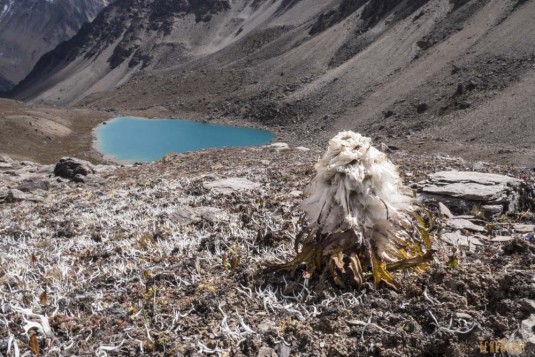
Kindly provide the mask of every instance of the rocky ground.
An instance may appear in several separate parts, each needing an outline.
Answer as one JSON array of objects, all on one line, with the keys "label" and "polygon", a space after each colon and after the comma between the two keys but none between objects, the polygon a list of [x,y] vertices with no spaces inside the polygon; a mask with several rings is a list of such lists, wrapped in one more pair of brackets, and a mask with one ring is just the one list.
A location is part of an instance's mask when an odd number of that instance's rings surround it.
[{"label": "rocky ground", "polygon": [[[298,270],[295,275],[266,274],[263,267],[292,258],[294,252],[293,241],[303,224],[303,214],[299,208],[304,189],[312,177],[319,151],[271,146],[263,148],[227,149],[172,155],[151,164],[129,166],[91,165],[55,167],[3,158],[0,162],[0,325],[0,355],[17,355],[31,351],[51,355],[79,355],[280,356],[479,356],[486,342],[502,340],[524,343],[525,355],[534,355],[535,293],[535,217],[527,202],[518,212],[486,214],[476,206],[467,212],[450,211],[430,201],[425,206],[437,215],[434,235],[435,260],[422,275],[396,274],[403,287],[399,292],[367,282],[360,290],[341,290],[317,276],[305,281]],[[445,156],[414,156],[395,152],[391,157],[399,165],[406,183],[422,191],[430,184],[418,184],[430,173],[454,169],[512,175],[521,181],[526,194],[535,180],[533,171],[466,161]]]}]

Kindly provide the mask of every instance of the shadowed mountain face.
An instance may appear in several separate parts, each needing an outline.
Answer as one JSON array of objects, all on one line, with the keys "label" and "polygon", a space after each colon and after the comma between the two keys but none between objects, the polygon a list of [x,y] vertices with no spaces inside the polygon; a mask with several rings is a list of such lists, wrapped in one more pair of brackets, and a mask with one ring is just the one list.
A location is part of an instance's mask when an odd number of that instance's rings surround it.
[{"label": "shadowed mountain face", "polygon": [[117,111],[164,108],[174,114],[202,117],[241,118],[292,133],[304,140],[322,140],[343,129],[352,129],[382,140],[389,138],[424,138],[434,146],[453,141],[471,145],[533,145],[535,105],[529,95],[535,95],[535,58],[535,0],[325,0],[119,0],[105,9],[91,24],[84,25],[76,36],[42,57],[31,73],[11,94],[13,98],[63,105],[78,105]]},{"label": "shadowed mountain face", "polygon": [[4,92],[7,91],[12,88],[14,84],[8,80],[4,78],[0,75],[0,92]]},{"label": "shadowed mountain face", "polygon": [[107,5],[108,0],[89,0],[85,1],[73,0],[0,0],[0,78],[4,77],[5,82],[0,79],[0,90],[5,90],[22,79],[29,73],[33,66],[43,54],[52,49],[61,42],[70,38],[78,31],[83,23],[90,21]]}]

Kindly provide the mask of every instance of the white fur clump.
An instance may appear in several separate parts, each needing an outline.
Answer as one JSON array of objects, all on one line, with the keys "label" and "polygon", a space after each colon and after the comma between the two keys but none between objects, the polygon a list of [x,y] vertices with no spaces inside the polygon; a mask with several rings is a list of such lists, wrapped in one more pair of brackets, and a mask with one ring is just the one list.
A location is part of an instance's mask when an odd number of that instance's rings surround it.
[{"label": "white fur clump", "polygon": [[403,186],[396,167],[384,154],[372,146],[371,139],[351,131],[343,131],[329,141],[329,147],[324,155],[315,166],[317,174],[308,189],[309,198],[305,200],[303,207],[311,221],[318,225],[323,233],[332,233],[349,229],[353,229],[359,232],[359,236],[377,241],[370,243],[384,253],[386,249],[381,249],[381,242],[387,239],[392,230],[392,220],[400,219],[399,213],[411,209],[411,198],[403,193]]}]

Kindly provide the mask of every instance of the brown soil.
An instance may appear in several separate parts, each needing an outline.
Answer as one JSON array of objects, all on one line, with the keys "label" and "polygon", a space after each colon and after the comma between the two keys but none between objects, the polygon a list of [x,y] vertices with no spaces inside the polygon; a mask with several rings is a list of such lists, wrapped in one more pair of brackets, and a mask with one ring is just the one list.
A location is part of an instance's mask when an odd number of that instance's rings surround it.
[{"label": "brown soil", "polygon": [[0,152],[21,160],[29,160],[44,163],[54,163],[64,156],[74,156],[95,161],[100,160],[100,155],[92,149],[93,136],[92,131],[98,124],[110,118],[110,114],[86,109],[66,109],[25,104],[20,102],[10,100],[0,99]]}]

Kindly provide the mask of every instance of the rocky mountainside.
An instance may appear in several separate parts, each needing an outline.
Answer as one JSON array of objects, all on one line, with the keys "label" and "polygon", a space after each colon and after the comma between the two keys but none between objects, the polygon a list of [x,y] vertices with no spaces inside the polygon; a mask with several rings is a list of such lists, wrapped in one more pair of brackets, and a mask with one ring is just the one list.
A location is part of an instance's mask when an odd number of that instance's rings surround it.
[{"label": "rocky mountainside", "polygon": [[60,43],[72,37],[84,23],[92,21],[97,14],[108,4],[109,0],[89,0],[85,1],[69,0],[0,0],[0,92],[8,90],[26,76],[43,54],[53,49]]},{"label": "rocky mountainside", "polygon": [[241,118],[288,133],[305,142],[328,138],[342,129],[351,129],[393,144],[421,151],[440,149],[457,154],[472,150],[474,159],[493,157],[496,161],[507,160],[515,150],[518,163],[527,165],[534,157],[535,105],[531,99],[535,90],[535,22],[535,0],[429,0],[407,1],[368,0],[277,0],[273,1],[247,0],[228,1],[222,0],[121,0],[108,8],[91,24],[86,26],[71,40],[62,44],[41,59],[31,74],[11,93],[15,98],[57,104],[74,104],[118,111],[156,107],[165,108],[174,115],[219,120],[226,118]]}]

